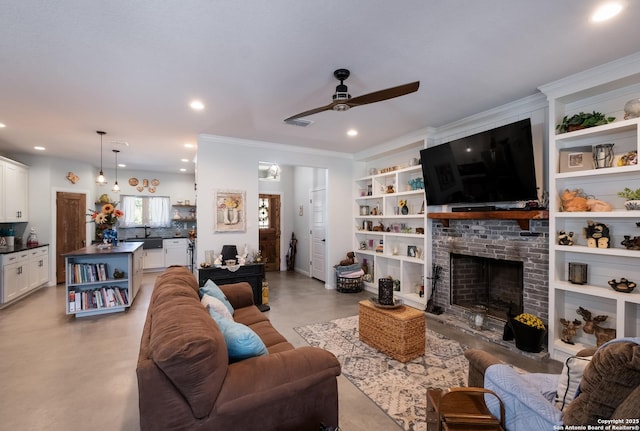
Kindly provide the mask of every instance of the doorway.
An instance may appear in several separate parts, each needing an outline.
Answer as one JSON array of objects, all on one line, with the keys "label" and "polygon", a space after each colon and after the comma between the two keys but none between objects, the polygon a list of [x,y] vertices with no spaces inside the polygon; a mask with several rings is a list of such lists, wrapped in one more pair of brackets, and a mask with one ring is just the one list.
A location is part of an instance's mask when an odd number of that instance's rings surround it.
[{"label": "doorway", "polygon": [[311,271],[311,276],[323,282],[326,282],[326,192],[326,188],[311,190],[310,195],[310,203],[311,209],[310,213],[311,249],[310,253]]},{"label": "doorway", "polygon": [[265,271],[280,271],[280,248],[281,226],[280,216],[281,204],[280,195],[272,194],[259,194],[258,209],[259,245],[263,257],[266,261],[265,266]]},{"label": "doorway", "polygon": [[57,192],[56,195],[56,283],[58,284],[66,282],[66,269],[65,260],[63,254],[73,251],[86,246],[86,195],[81,193]]}]

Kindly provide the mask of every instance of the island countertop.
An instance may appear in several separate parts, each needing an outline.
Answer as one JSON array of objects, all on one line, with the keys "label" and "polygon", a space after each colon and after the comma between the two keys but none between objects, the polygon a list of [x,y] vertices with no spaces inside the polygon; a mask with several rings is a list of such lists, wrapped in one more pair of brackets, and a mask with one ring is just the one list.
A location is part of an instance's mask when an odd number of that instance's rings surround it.
[{"label": "island countertop", "polygon": [[98,245],[92,245],[63,254],[63,256],[97,255],[129,254],[135,252],[139,248],[143,246],[143,242],[120,242],[118,246],[106,248],[98,248]]}]

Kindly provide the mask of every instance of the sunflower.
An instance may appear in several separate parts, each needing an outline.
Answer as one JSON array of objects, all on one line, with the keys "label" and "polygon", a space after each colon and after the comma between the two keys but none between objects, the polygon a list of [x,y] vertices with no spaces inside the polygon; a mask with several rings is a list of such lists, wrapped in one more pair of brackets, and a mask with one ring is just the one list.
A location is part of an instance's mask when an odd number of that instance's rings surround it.
[{"label": "sunflower", "polygon": [[109,203],[102,205],[102,213],[109,214],[110,214],[114,211],[115,207],[113,204]]},{"label": "sunflower", "polygon": [[538,317],[531,314],[527,313],[522,313],[515,317],[514,319],[530,327],[542,330],[546,329],[543,323]]}]

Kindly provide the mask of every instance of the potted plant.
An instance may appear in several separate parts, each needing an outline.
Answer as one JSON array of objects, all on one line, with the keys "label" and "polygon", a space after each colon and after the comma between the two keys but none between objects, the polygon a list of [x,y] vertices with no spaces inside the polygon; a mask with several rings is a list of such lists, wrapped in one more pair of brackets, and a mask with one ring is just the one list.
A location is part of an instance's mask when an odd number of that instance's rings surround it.
[{"label": "potted plant", "polygon": [[615,117],[607,117],[603,114],[595,111],[588,113],[581,112],[570,117],[568,116],[564,116],[562,122],[555,127],[559,133],[563,133],[577,130],[606,124],[615,121]]},{"label": "potted plant", "polygon": [[543,349],[542,344],[546,329],[540,318],[528,313],[522,313],[514,317],[509,317],[509,324],[513,332],[515,343],[517,348],[524,351],[538,353]]},{"label": "potted plant", "polygon": [[627,187],[623,191],[616,193],[622,198],[626,199],[625,206],[626,210],[640,210],[640,188],[633,190]]}]

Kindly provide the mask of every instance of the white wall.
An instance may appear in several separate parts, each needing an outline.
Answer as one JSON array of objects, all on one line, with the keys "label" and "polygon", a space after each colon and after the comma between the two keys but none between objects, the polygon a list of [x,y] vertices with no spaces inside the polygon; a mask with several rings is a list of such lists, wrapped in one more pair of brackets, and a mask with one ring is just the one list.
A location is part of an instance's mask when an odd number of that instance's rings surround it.
[{"label": "white wall", "polygon": [[[341,260],[347,251],[352,248],[352,237],[353,221],[351,211],[351,186],[353,175],[353,161],[350,155],[305,149],[277,144],[209,135],[200,135],[198,141],[197,197],[199,206],[198,211],[198,239],[197,262],[204,262],[204,252],[209,249],[218,254],[224,244],[236,245],[240,251],[246,244],[251,254],[258,248],[257,204],[259,189],[257,170],[259,161],[276,161],[283,166],[302,166],[316,168],[326,168],[328,173],[328,193],[327,212],[328,216],[327,261],[326,278],[328,287],[334,287],[333,265]],[[213,198],[216,190],[244,190],[246,194],[246,208],[247,226],[245,232],[214,232],[214,217]],[[288,206],[293,199],[284,195]],[[283,237],[290,239],[290,231],[287,237],[283,228]]]}]

